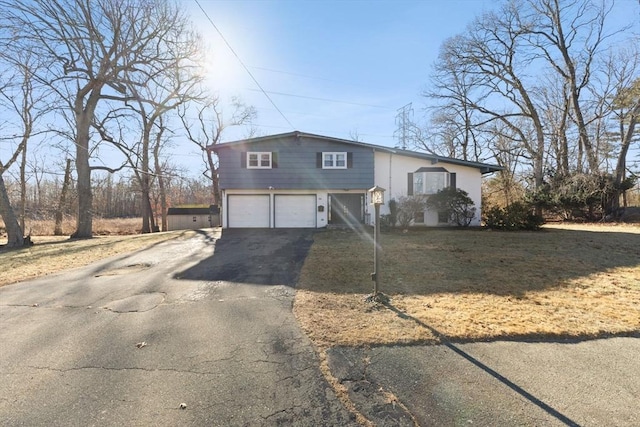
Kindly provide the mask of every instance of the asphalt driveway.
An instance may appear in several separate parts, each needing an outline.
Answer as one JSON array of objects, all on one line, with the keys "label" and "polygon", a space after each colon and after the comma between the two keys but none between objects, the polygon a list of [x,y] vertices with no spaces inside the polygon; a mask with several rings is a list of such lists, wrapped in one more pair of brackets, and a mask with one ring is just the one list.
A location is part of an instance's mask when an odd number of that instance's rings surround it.
[{"label": "asphalt driveway", "polygon": [[212,231],[203,232],[195,239],[169,241],[134,254],[105,261],[62,274],[0,288],[0,426],[78,426],[101,425],[153,426],[353,425],[353,417],[343,407],[319,371],[319,362],[309,341],[300,331],[292,313],[293,285],[312,239],[309,230],[230,230],[222,235]]},{"label": "asphalt driveway", "polygon": [[381,426],[575,426],[640,426],[640,356],[640,339],[631,337],[616,338],[570,342],[501,342],[407,346],[387,346],[371,348],[334,348],[329,350],[328,359],[332,372],[345,386],[358,409]]},{"label": "asphalt driveway", "polygon": [[[119,257],[57,275],[0,288],[0,426],[202,426],[355,426],[354,417],[346,411],[319,371],[319,361],[308,339],[301,332],[292,313],[294,287],[312,240],[311,230],[228,230],[223,233],[203,230],[196,238],[166,242],[128,256]],[[332,374],[345,386],[356,409],[377,426],[563,426],[640,425],[638,406],[640,399],[640,338],[620,337],[582,342],[505,342],[328,349],[327,358]]]}]

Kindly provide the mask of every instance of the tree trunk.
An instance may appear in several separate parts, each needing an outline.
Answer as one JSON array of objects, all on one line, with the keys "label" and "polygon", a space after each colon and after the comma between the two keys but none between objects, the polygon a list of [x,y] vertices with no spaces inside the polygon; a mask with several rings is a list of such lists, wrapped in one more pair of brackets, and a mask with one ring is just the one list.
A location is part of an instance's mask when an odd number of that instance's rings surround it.
[{"label": "tree trunk", "polygon": [[55,213],[55,218],[54,235],[58,236],[63,235],[62,226],[63,217],[63,213],[65,206],[66,202],[66,198],[71,179],[71,159],[67,159],[63,184],[61,191],[58,207]]},{"label": "tree trunk", "polygon": [[158,183],[160,195],[161,223],[161,231],[167,231],[168,227],[167,217],[167,213],[166,192],[162,170],[160,163],[159,155],[160,141],[160,136],[158,136],[156,143],[154,147],[154,162],[156,175],[158,179]]},{"label": "tree trunk", "polygon": [[212,186],[212,204],[217,205],[219,204],[220,198],[219,182],[218,173],[213,157],[212,151],[207,149],[207,158],[209,166],[211,172]]},{"label": "tree trunk", "polygon": [[24,245],[24,240],[23,231],[15,215],[8,196],[7,190],[1,173],[0,176],[0,214],[2,217],[5,224],[6,230],[8,237],[7,247],[19,247]]},{"label": "tree trunk", "polygon": [[[612,213],[617,216],[618,211],[620,207],[620,197],[625,195],[625,191],[621,190],[621,185],[626,176],[626,159],[634,134],[638,115],[640,115],[640,102],[637,103],[629,114],[629,122],[626,131],[624,131],[624,122],[621,122],[621,136],[622,140],[615,171],[614,184],[614,191],[612,196],[611,207]],[[626,207],[626,197],[624,204]]]},{"label": "tree trunk", "polygon": [[[597,174],[599,170],[598,160],[597,155],[592,145],[582,112],[578,97],[577,90],[573,88],[572,97],[573,109],[577,126],[578,128],[580,145],[585,151],[588,167],[589,165],[589,172],[593,174]],[[571,86],[575,86],[574,81]]]},{"label": "tree trunk", "polygon": [[20,201],[20,226],[23,231],[25,230],[26,206],[26,173],[27,155],[27,151],[26,140],[22,149],[22,156],[20,166],[20,186],[21,190]]},{"label": "tree trunk", "polygon": [[151,203],[151,199],[149,185],[149,180],[148,175],[143,175],[142,180],[143,187],[141,192],[142,200],[141,199],[142,207],[142,217],[143,223],[141,233],[150,233],[154,230],[155,226],[155,221],[152,207]]},{"label": "tree trunk", "polygon": [[142,198],[141,202],[142,216],[142,226],[141,233],[151,233],[150,219],[151,213],[150,198],[148,186],[148,177],[143,171],[142,183],[141,181],[142,186],[141,193]]},{"label": "tree trunk", "polygon": [[563,176],[568,176],[570,172],[569,163],[569,147],[567,135],[567,123],[570,107],[568,98],[565,97],[565,101],[563,108],[562,115],[558,132],[559,144],[559,155],[557,161],[558,165],[557,165],[559,174]]},{"label": "tree trunk", "polygon": [[76,238],[92,238],[92,211],[93,197],[91,185],[91,171],[89,163],[89,152],[88,147],[89,143],[88,128],[88,124],[84,135],[78,134],[76,146],[76,160],[77,182],[78,204],[77,226],[75,231],[71,237]]},{"label": "tree trunk", "polygon": [[[74,110],[76,121],[76,160],[78,210],[76,231],[72,234],[71,238],[92,238],[93,199],[93,195],[91,185],[91,168],[89,162],[89,133],[95,110],[101,95],[101,89],[103,84],[97,84],[93,83],[93,87],[89,86],[78,93],[75,102]],[[85,104],[84,96],[90,94]]]},{"label": "tree trunk", "polygon": [[148,117],[144,116],[142,118],[144,123],[142,139],[141,158],[141,168],[140,179],[142,202],[142,233],[149,233],[152,231],[151,227],[153,220],[153,213],[151,208],[150,193],[149,155],[149,150],[150,128],[153,124],[148,121]]}]

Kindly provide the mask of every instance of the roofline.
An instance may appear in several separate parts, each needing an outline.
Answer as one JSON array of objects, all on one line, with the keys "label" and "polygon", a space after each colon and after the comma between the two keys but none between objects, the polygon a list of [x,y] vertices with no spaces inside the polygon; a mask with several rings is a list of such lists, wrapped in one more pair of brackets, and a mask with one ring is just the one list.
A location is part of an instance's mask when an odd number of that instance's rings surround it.
[{"label": "roofline", "polygon": [[433,154],[382,146],[368,143],[308,133],[296,131],[285,133],[265,136],[238,140],[227,142],[212,146],[206,146],[207,150],[215,151],[221,148],[225,148],[237,145],[275,139],[280,139],[292,137],[303,137],[316,138],[346,144],[370,148],[375,151],[387,152],[388,153],[429,160],[434,164],[441,162],[465,166],[474,167],[481,170],[481,174],[491,173],[505,169],[501,166],[452,158]]}]

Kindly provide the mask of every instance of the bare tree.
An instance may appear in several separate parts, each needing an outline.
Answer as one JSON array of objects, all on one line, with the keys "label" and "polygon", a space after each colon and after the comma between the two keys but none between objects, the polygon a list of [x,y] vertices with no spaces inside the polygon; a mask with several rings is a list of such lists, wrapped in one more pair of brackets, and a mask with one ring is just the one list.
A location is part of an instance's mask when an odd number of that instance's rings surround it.
[{"label": "bare tree", "polygon": [[[465,33],[451,38],[444,43],[432,77],[432,89],[425,94],[439,103],[434,123],[442,131],[451,153],[459,146],[463,157],[468,145],[479,141],[493,143],[507,140],[518,143],[523,150],[518,156],[530,162],[534,188],[540,188],[549,172],[562,177],[582,172],[584,167],[596,176],[608,168],[607,155],[624,152],[612,145],[604,124],[609,113],[605,99],[611,100],[611,91],[600,83],[599,76],[606,76],[611,72],[599,67],[599,60],[620,28],[608,28],[606,24],[613,3],[593,0],[510,0],[503,3],[496,11],[486,13],[474,20]],[[504,143],[500,146],[488,147],[496,154],[503,153]]]},{"label": "bare tree", "polygon": [[172,21],[172,31],[167,33],[161,41],[163,49],[172,52],[171,61],[147,64],[144,75],[137,70],[128,78],[127,91],[134,98],[126,103],[138,115],[141,126],[139,150],[140,168],[135,170],[135,176],[139,179],[143,202],[143,218],[142,233],[148,233],[155,227],[150,195],[152,170],[150,161],[152,153],[157,157],[161,148],[162,134],[166,129],[168,120],[161,120],[169,113],[190,102],[198,102],[202,97],[201,84],[203,80],[198,59],[202,50],[197,35],[188,31],[186,18]]},{"label": "bare tree", "polygon": [[357,129],[356,127],[356,129],[349,131],[349,139],[355,142],[362,142],[361,137]]},{"label": "bare tree", "polygon": [[517,173],[522,163],[527,161],[527,156],[526,151],[518,141],[516,136],[511,132],[509,127],[504,126],[497,122],[495,125],[497,127],[490,132],[495,136],[490,142],[489,146],[498,165],[504,168],[492,180],[490,187],[497,189],[501,196],[501,206],[509,206],[516,200],[520,194],[521,185],[518,181]]},{"label": "bare tree", "polygon": [[[455,44],[462,42],[462,36],[449,38],[443,45],[438,60],[434,66],[434,71],[431,77],[431,89],[423,92],[423,96],[436,100],[438,104],[434,109],[431,119],[433,130],[438,137],[446,155],[453,157],[460,157],[464,160],[472,159],[476,161],[480,160],[480,150],[476,125],[477,121],[474,116],[477,112],[473,98],[478,91],[478,86],[481,81],[475,73],[469,71],[468,65],[461,62],[457,56],[452,54],[455,50]],[[471,147],[474,154],[469,155]]]},{"label": "bare tree", "polygon": [[[612,205],[610,208],[614,213],[619,207],[619,203],[620,195],[626,197],[626,189],[624,183],[626,178],[627,166],[627,157],[630,149],[633,143],[639,141],[637,126],[640,119],[640,77],[636,77],[630,82],[629,77],[638,75],[636,71],[626,78],[624,78],[626,74],[624,69],[618,69],[618,80],[620,83],[612,100],[611,106],[613,119],[616,124],[616,130],[614,134],[619,142],[618,152],[614,174],[614,180],[613,187],[615,192],[612,196]],[[636,55],[636,65],[640,58]],[[627,60],[626,65],[634,63]],[[626,198],[624,198],[624,204],[626,207]]]},{"label": "bare tree", "polygon": [[[199,147],[202,153],[206,167],[204,174],[212,183],[212,196],[213,204],[219,204],[220,194],[218,180],[218,164],[215,155],[215,146],[221,142],[226,129],[236,126],[249,125],[256,118],[257,113],[254,107],[245,105],[238,97],[232,98],[231,103],[232,112],[230,117],[225,116],[218,96],[214,95],[208,98],[207,102],[200,104],[197,109],[197,118],[195,122],[188,117],[189,111],[182,108],[179,113],[187,133],[188,139]],[[247,133],[246,137],[251,137],[255,131],[251,126]]]},{"label": "bare tree", "polygon": [[[470,25],[466,34],[451,39],[443,44],[441,56],[447,63],[447,69],[456,70],[456,74],[465,78],[459,78],[461,87],[444,95],[451,101],[455,101],[465,122],[470,118],[469,110],[475,110],[478,115],[473,126],[482,127],[497,122],[509,128],[527,151],[532,161],[535,186],[540,186],[543,181],[543,162],[545,143],[543,123],[535,97],[535,85],[526,78],[526,71],[536,59],[535,55],[527,45],[526,32],[530,24],[522,21],[517,3],[511,1],[498,11],[484,14]],[[522,128],[523,119],[529,122],[534,133],[525,132]],[[465,123],[463,127],[468,130],[472,125]]]},{"label": "bare tree", "polygon": [[565,82],[573,112],[573,118],[578,129],[580,149],[584,149],[590,171],[596,174],[599,170],[599,159],[590,134],[583,104],[583,93],[593,75],[593,66],[604,41],[615,32],[605,33],[606,19],[612,8],[612,3],[598,3],[588,0],[528,0],[528,8],[523,8],[532,24],[524,30],[531,36],[531,42],[553,69]]},{"label": "bare tree", "polygon": [[[6,165],[0,159],[0,215],[3,219],[7,233],[8,238],[7,247],[23,246],[24,242],[23,228],[19,223],[11,204],[6,186],[3,176],[4,172],[15,162],[22,151],[25,150],[26,141],[23,140],[12,153]],[[10,91],[10,85],[4,79],[0,79],[0,93],[4,99],[11,99],[11,96],[6,94]],[[3,130],[7,127],[4,123],[1,129]],[[3,138],[5,144],[8,138]]]},{"label": "bare tree", "polygon": [[23,235],[25,227],[26,185],[27,152],[29,141],[42,132],[36,128],[37,122],[50,111],[45,102],[46,93],[34,82],[33,73],[40,68],[39,60],[28,52],[20,52],[8,56],[6,52],[0,52],[0,57],[4,64],[4,75],[0,77],[0,108],[9,119],[11,125],[2,126],[0,130],[0,141],[4,144],[15,144],[7,161],[3,164],[0,158],[0,175],[4,173],[11,165],[19,160],[20,168],[20,203],[19,228],[14,223],[15,213],[11,204],[3,181],[0,185],[2,208],[0,213],[3,217],[7,226],[9,237],[9,246],[18,246],[23,244]]},{"label": "bare tree", "polygon": [[16,37],[14,43],[8,45],[9,51],[28,51],[48,63],[47,72],[38,74],[40,81],[48,83],[73,112],[78,199],[77,227],[73,237],[87,238],[92,236],[92,197],[90,160],[92,136],[91,129],[96,123],[96,117],[101,101],[107,99],[119,101],[130,99],[126,86],[134,75],[153,68],[155,64],[166,64],[172,62],[174,52],[165,49],[161,41],[173,32],[176,19],[184,19],[177,5],[167,0],[0,0],[0,23]]}]

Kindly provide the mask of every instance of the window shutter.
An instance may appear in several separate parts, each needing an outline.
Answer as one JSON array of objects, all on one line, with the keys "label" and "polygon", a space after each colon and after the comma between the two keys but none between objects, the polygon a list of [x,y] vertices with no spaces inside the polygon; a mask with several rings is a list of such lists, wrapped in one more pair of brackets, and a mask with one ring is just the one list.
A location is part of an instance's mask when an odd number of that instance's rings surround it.
[{"label": "window shutter", "polygon": [[278,166],[278,152],[272,152],[272,168],[277,168]]},{"label": "window shutter", "polygon": [[449,176],[449,184],[451,188],[456,189],[457,187],[456,177],[456,173],[450,173]]},{"label": "window shutter", "polygon": [[412,196],[413,194],[413,173],[408,173],[408,178],[407,185],[408,183],[407,191],[407,195]]},{"label": "window shutter", "polygon": [[316,155],[316,168],[322,168],[322,152],[317,152]]},{"label": "window shutter", "polygon": [[241,168],[246,168],[247,166],[247,152],[242,152],[240,153],[241,157]]},{"label": "window shutter", "polygon": [[347,152],[347,168],[352,168],[353,166],[353,153],[351,152]]}]

